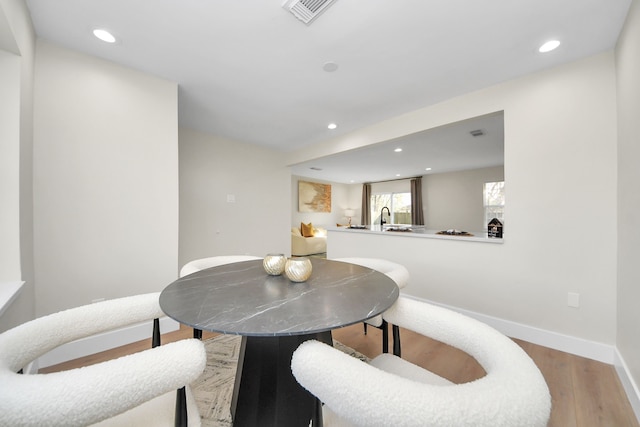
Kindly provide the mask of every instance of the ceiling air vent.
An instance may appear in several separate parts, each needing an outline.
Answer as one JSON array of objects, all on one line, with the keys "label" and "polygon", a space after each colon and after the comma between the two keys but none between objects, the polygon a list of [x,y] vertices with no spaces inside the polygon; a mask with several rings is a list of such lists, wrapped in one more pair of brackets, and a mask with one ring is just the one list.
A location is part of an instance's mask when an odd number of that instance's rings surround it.
[{"label": "ceiling air vent", "polygon": [[286,0],[282,7],[288,10],[301,21],[308,25],[332,4],[336,0]]}]

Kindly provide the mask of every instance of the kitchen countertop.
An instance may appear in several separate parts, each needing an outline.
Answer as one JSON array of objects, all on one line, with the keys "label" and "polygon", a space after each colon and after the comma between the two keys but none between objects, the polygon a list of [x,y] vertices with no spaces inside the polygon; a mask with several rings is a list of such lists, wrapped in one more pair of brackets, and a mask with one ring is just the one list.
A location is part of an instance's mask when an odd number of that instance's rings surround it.
[{"label": "kitchen countertop", "polygon": [[[399,236],[413,238],[423,238],[449,240],[458,240],[497,244],[503,244],[503,238],[488,238],[486,231],[468,231],[474,236],[464,235],[457,235],[437,234],[440,230],[430,230],[421,225],[387,224],[383,232],[380,225],[375,225],[369,226],[365,229],[342,227],[327,228],[329,232],[360,233],[367,233],[379,235]],[[400,231],[408,227],[411,231]],[[387,228],[397,229],[399,231],[391,231]]]}]

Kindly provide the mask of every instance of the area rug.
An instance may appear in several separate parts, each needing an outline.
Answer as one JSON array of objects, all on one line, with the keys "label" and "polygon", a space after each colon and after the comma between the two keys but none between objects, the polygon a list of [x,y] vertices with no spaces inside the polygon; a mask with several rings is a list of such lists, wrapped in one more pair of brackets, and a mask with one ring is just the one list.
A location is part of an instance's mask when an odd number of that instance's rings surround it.
[{"label": "area rug", "polygon": [[[207,365],[203,374],[190,386],[202,418],[202,427],[232,427],[230,408],[236,371],[238,356],[240,348],[241,337],[233,335],[221,335],[205,341],[207,353]],[[356,351],[334,340],[334,347],[364,361],[368,361],[367,357]]]}]

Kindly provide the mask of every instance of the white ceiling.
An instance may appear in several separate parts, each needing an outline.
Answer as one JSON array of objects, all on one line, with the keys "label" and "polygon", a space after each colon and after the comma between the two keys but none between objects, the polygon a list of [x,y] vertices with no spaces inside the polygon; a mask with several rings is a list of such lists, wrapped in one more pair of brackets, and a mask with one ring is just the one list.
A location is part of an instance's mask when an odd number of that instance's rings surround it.
[{"label": "white ceiling", "polygon": [[[179,115],[180,125],[239,141],[290,151],[468,92],[613,48],[632,0],[338,0],[308,27],[281,7],[284,0],[27,0],[38,35],[61,45],[175,81],[179,86]],[[114,46],[102,43],[90,34],[94,27],[108,28],[119,40]],[[552,53],[540,54],[536,49],[548,39],[559,39],[563,44]],[[325,72],[322,66],[329,61],[338,64],[337,72]],[[337,130],[327,130],[330,121],[338,124]]]},{"label": "white ceiling", "polygon": [[[292,174],[306,177],[342,183],[359,183],[403,179],[432,174],[504,165],[504,114],[500,112],[424,131],[386,142],[302,163],[292,167]],[[470,132],[480,130],[484,135],[473,137]],[[395,152],[396,148],[401,148],[402,152]]]}]

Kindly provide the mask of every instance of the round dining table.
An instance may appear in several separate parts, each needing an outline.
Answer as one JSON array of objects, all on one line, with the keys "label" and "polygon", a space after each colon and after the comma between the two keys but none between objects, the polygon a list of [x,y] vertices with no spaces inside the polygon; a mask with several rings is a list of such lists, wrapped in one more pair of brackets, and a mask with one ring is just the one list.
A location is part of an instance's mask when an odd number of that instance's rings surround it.
[{"label": "round dining table", "polygon": [[160,296],[160,306],[167,316],[198,331],[203,330],[243,336],[242,340],[231,407],[234,427],[254,426],[269,427],[321,425],[321,404],[294,379],[290,368],[291,356],[298,346],[306,340],[315,339],[332,345],[331,330],[364,321],[387,310],[398,298],[399,290],[394,281],[380,272],[354,264],[311,257],[312,273],[306,282],[292,282],[285,275],[271,276],[266,273],[260,260],[245,261],[208,268],[178,279],[163,290]]}]

